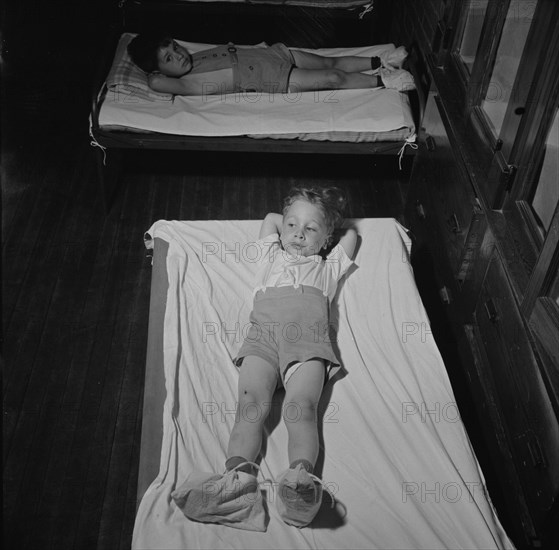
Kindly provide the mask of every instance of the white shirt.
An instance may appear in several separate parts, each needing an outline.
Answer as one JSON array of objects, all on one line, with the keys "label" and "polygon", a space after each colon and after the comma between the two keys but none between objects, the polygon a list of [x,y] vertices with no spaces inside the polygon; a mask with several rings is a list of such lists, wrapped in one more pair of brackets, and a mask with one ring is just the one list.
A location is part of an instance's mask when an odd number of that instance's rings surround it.
[{"label": "white shirt", "polygon": [[257,241],[261,251],[256,276],[256,282],[254,293],[267,287],[293,286],[297,288],[300,285],[312,286],[321,290],[324,295],[332,299],[336,291],[338,282],[354,262],[348,257],[343,247],[339,244],[334,247],[325,260],[320,255],[304,256],[300,255],[294,256],[281,248],[280,240],[278,233],[274,233]]}]

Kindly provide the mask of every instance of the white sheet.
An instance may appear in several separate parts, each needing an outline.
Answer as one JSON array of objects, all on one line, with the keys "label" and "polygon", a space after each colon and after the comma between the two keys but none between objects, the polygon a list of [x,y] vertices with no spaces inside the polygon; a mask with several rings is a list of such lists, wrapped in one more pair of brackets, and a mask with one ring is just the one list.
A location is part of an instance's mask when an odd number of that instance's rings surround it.
[{"label": "white sheet", "polygon": [[[407,96],[394,90],[380,88],[368,90],[343,90],[273,94],[249,92],[207,96],[175,96],[173,101],[147,101],[135,96],[108,92],[102,104],[99,116],[99,126],[109,128],[120,127],[178,135],[205,136],[276,135],[318,134],[336,132],[338,136],[344,133],[370,134],[401,130],[393,140],[404,140],[415,132],[412,114]],[[367,47],[339,48],[312,50],[324,55],[361,55],[372,56],[386,50],[387,44]],[[193,52],[214,47],[209,44],[180,42]]]},{"label": "white sheet", "polygon": [[[160,473],[142,499],[136,519],[133,542],[134,549],[179,548],[348,548],[387,549],[512,548],[486,493],[484,481],[458,413],[445,369],[429,329],[429,322],[418,293],[408,259],[410,242],[404,230],[393,219],[365,219],[356,221],[361,240],[355,260],[357,265],[344,279],[332,308],[332,318],[339,326],[336,344],[347,375],[326,387],[322,407],[321,438],[323,449],[319,462],[323,478],[341,504],[333,510],[323,507],[312,527],[299,530],[282,523],[274,506],[273,484],[264,484],[271,517],[266,533],[247,532],[217,525],[200,524],[187,520],[170,499],[170,493],[192,469],[223,472],[227,442],[234,418],[237,372],[231,361],[241,343],[242,331],[248,320],[254,262],[259,221],[156,222],[149,233],[170,242],[167,263],[169,282],[165,323],[164,350],[167,394],[162,421],[164,428]],[[275,479],[287,466],[286,428],[279,418],[279,406],[271,412],[276,421],[267,440],[260,478]]]}]

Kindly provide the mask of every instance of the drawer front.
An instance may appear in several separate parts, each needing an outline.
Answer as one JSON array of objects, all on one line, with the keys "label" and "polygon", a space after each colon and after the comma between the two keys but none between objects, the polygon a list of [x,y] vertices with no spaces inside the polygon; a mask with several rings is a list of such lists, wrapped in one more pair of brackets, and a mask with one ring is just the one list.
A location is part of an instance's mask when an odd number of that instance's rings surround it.
[{"label": "drawer front", "polygon": [[477,206],[476,199],[469,177],[464,168],[464,164],[458,159],[448,136],[450,129],[449,125],[445,123],[446,118],[435,96],[437,118],[433,114],[426,139],[427,154],[430,162],[430,188],[432,199],[433,207],[437,217],[440,234],[448,255],[452,271],[457,275],[460,271],[462,255],[474,211]]},{"label": "drawer front", "polygon": [[462,343],[468,350],[462,352],[471,357],[471,361],[467,366],[467,373],[470,389],[477,415],[481,419],[480,428],[484,436],[485,446],[489,455],[496,476],[499,481],[499,489],[502,495],[496,497],[501,499],[501,505],[514,520],[508,527],[508,534],[515,539],[529,541],[535,539],[538,535],[526,499],[522,498],[523,492],[523,487],[513,458],[508,434],[505,428],[503,415],[496,394],[496,390],[483,343],[483,339],[478,326],[465,324]]},{"label": "drawer front", "polygon": [[413,241],[412,258],[416,279],[422,292],[422,298],[430,307],[436,309],[430,311],[430,316],[433,323],[437,324],[437,320],[441,320],[438,327],[439,338],[437,342],[440,348],[447,341],[451,342],[453,338],[452,331],[461,325],[461,318],[459,319],[459,310],[456,306],[458,298],[458,288],[441,243],[437,221],[431,201],[429,188],[430,184],[421,173],[416,173],[416,178],[408,196],[406,212],[406,220],[411,230]]},{"label": "drawer front", "polygon": [[424,226],[429,225],[436,236],[436,241],[443,257],[449,265],[454,278],[460,282],[467,279],[471,262],[481,241],[482,227],[471,228],[476,216],[481,216],[482,211],[477,200],[463,162],[457,158],[448,135],[450,128],[445,122],[446,118],[443,109],[439,106],[438,95],[432,92],[428,100],[423,123],[424,131],[420,143],[420,149],[415,158],[411,177],[410,192],[407,203],[410,218],[421,222]]},{"label": "drawer front", "polygon": [[[471,316],[473,304],[471,301],[473,281],[474,265],[478,257],[486,226],[485,215],[473,210],[468,215],[470,226],[464,232],[465,236],[463,244],[455,248],[455,266],[450,262],[448,239],[445,240],[441,226],[439,208],[433,197],[434,180],[430,177],[432,162],[428,155],[420,154],[416,160],[412,174],[413,184],[410,189],[406,207],[406,219],[419,247],[423,247],[434,267],[433,276],[441,293],[441,300],[450,302],[455,310],[453,313],[460,328],[464,321],[463,316]],[[469,303],[463,304],[464,300],[462,296],[464,289]],[[452,233],[449,238],[454,238],[456,234]]]},{"label": "drawer front", "polygon": [[488,361],[487,367],[490,372],[498,403],[509,438],[509,442],[526,498],[535,514],[541,514],[540,520],[550,508],[559,488],[559,426],[533,353],[529,339],[498,253],[494,251],[490,261],[475,312],[475,318]]}]

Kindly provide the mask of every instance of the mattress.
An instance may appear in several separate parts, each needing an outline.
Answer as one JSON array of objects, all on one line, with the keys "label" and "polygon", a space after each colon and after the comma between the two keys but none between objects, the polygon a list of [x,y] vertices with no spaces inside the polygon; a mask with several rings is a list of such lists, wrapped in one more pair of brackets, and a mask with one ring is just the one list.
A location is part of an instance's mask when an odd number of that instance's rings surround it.
[{"label": "mattress", "polygon": [[[174,0],[180,2],[189,2],[193,3],[208,2],[224,2],[250,4],[290,5],[295,6],[303,6],[325,8],[353,8],[363,6],[373,5],[373,1],[369,0]],[[150,0],[150,3],[158,4],[158,0]],[[160,0],[159,2],[163,4],[169,0]]]},{"label": "mattress", "polygon": [[331,307],[331,321],[336,328],[335,349],[343,367],[342,374],[326,385],[320,407],[320,452],[317,471],[335,496],[336,504],[332,509],[325,502],[313,524],[301,530],[282,523],[275,508],[275,481],[287,464],[287,431],[279,416],[282,393],[277,391],[265,435],[260,480],[271,518],[266,533],[243,531],[219,525],[188,521],[169,496],[192,470],[223,472],[229,434],[234,421],[238,372],[232,361],[240,346],[250,309],[260,221],[158,221],[148,231],[146,244],[163,243],[166,254],[159,252],[152,284],[164,290],[162,298],[152,295],[152,312],[159,310],[160,324],[150,317],[150,339],[160,342],[161,353],[148,352],[146,398],[150,408],[144,408],[144,421],[156,423],[155,440],[142,441],[143,455],[159,456],[158,472],[141,497],[134,528],[133,545],[134,549],[237,548],[396,549],[513,548],[491,503],[483,477],[460,416],[442,359],[429,328],[429,321],[416,288],[409,259],[410,241],[405,230],[393,219],[354,219],[360,237],[354,267],[343,279]]},{"label": "mattress", "polygon": [[[158,101],[130,90],[109,88],[100,99],[99,126],[106,130],[116,131],[120,130],[207,137],[226,136],[245,136],[263,138],[341,141],[350,142],[396,141],[413,140],[415,135],[414,119],[407,94],[383,88],[364,90],[340,90],[275,94],[249,92],[200,96],[174,96],[171,101]],[[323,55],[354,55],[373,56],[386,49],[386,44],[377,46],[310,50]],[[214,46],[210,44],[180,42],[193,53]],[[123,51],[122,44],[135,35],[128,33],[122,36],[117,52]]]}]

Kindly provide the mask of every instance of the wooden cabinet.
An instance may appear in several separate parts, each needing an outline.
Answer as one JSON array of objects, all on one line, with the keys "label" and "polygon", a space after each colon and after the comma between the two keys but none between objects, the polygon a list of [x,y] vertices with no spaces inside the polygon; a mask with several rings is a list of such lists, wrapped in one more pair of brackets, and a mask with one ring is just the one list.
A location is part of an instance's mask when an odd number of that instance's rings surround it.
[{"label": "wooden cabinet", "polygon": [[406,216],[418,247],[423,247],[433,262],[434,274],[438,287],[440,300],[448,305],[454,304],[449,313],[454,323],[462,324],[465,316],[471,315],[471,308],[456,306],[456,302],[466,296],[471,305],[470,295],[474,292],[471,283],[473,279],[473,264],[479,249],[486,224],[483,212],[463,164],[457,154],[449,137],[449,123],[435,87],[429,93],[422,125],[422,136],[412,170],[410,190],[406,203]]},{"label": "wooden cabinet", "polygon": [[431,95],[432,101],[429,110],[430,117],[428,121],[427,132],[425,143],[427,151],[425,155],[429,161],[429,185],[433,211],[437,219],[436,223],[453,273],[458,270],[470,223],[474,213],[475,199],[472,187],[464,184],[468,179],[468,175],[462,172],[462,164],[457,162],[456,155],[452,148],[447,132],[447,120],[438,95],[436,93]]},{"label": "wooden cabinet", "polygon": [[457,395],[463,418],[475,409],[474,429],[484,437],[473,442],[488,477],[488,486],[509,534],[519,548],[559,548],[559,425],[559,216],[557,162],[559,115],[559,3],[552,0],[476,2],[447,0],[425,3],[394,0],[394,36],[405,44],[418,44],[427,64],[431,88],[424,116],[418,153],[413,162],[405,219],[414,238],[412,262],[419,287],[456,394],[466,385],[472,398],[468,401]]},{"label": "wooden cabinet", "polygon": [[474,333],[479,348],[483,348],[485,353],[476,369],[479,374],[487,373],[483,381],[493,389],[506,439],[532,519],[536,527],[543,524],[552,506],[559,487],[559,425],[538,366],[538,362],[508,279],[499,251],[495,248],[490,256],[487,270],[474,314]]},{"label": "wooden cabinet", "polygon": [[[518,300],[518,296],[509,274],[514,271],[504,238],[506,222],[501,212],[486,209],[479,199],[468,168],[472,164],[462,157],[458,124],[453,119],[439,95],[434,78],[422,124],[422,136],[414,162],[406,205],[406,221],[414,239],[413,259],[418,267],[430,275],[426,284],[437,288],[436,303],[426,304],[430,317],[434,313],[443,332],[443,347],[455,344],[477,414],[479,427],[500,489],[501,512],[506,516],[505,525],[518,547],[538,547],[553,523],[552,517],[559,490],[559,426],[554,401],[542,373],[542,362]],[[457,368],[447,362],[448,369]]]}]

